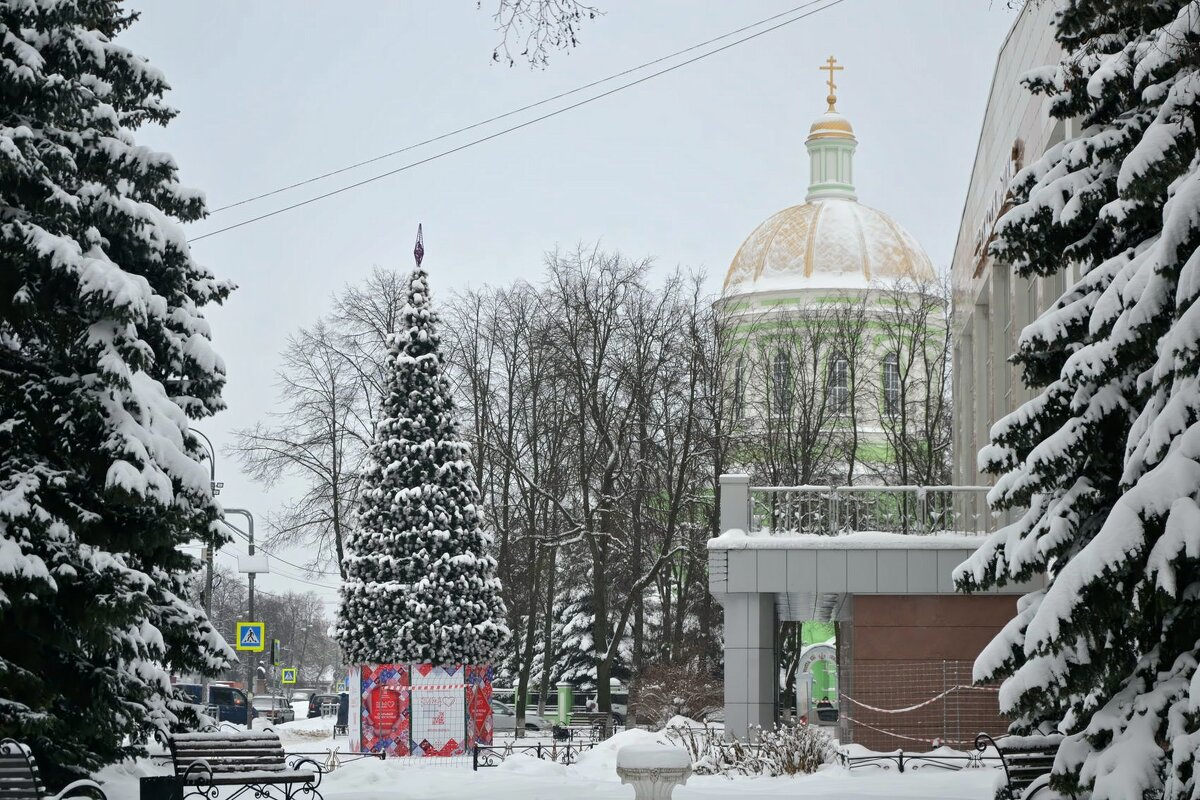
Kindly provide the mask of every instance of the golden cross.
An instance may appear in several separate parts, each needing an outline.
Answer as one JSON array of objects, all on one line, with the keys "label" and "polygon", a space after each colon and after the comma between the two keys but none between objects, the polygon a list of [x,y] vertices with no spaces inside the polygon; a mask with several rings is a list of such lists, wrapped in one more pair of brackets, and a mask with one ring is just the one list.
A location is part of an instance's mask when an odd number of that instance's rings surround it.
[{"label": "golden cross", "polygon": [[818,68],[823,71],[828,71],[829,75],[827,83],[829,90],[827,101],[829,105],[828,112],[835,112],[836,90],[837,86],[834,80],[834,72],[844,70],[843,66],[836,65],[837,63],[835,57],[831,55],[827,60],[826,65]]}]

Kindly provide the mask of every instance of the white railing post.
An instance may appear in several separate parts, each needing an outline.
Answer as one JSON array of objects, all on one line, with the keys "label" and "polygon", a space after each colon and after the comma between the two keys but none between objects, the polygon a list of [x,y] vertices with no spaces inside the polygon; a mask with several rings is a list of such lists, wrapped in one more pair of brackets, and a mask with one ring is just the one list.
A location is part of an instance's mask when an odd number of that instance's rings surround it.
[{"label": "white railing post", "polygon": [[740,474],[722,474],[719,479],[720,487],[720,525],[722,533],[736,529],[749,534],[751,530],[750,482],[748,475]]}]

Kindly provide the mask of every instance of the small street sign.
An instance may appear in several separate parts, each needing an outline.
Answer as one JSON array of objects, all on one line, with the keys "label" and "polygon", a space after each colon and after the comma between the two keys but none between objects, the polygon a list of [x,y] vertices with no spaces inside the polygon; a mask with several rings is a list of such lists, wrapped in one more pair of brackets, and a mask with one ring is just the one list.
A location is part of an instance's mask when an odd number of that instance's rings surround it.
[{"label": "small street sign", "polygon": [[281,672],[281,684],[295,684],[297,681],[297,668],[290,668],[284,667]]},{"label": "small street sign", "polygon": [[236,649],[240,651],[247,651],[262,652],[265,648],[265,622],[238,622],[236,626]]}]

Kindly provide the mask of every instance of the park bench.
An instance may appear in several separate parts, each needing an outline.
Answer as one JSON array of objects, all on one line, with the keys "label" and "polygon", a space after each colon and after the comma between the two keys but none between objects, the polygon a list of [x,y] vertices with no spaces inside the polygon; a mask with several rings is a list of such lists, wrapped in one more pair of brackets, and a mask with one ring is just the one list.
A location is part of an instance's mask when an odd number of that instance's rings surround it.
[{"label": "park bench", "polygon": [[47,791],[41,780],[35,759],[27,746],[12,739],[0,739],[0,800],[64,800],[68,798],[85,796],[105,800],[106,796],[100,785],[90,780],[76,780],[56,794],[52,794]]},{"label": "park bench", "polygon": [[[1047,786],[1046,782],[1037,780],[1050,774],[1062,735],[1004,736],[997,741],[985,733],[976,736],[976,749],[982,752],[989,747],[995,748],[1000,757],[1005,773],[1006,782],[999,796],[1011,800],[1029,798]],[[1030,793],[1026,793],[1036,781],[1040,785]]]},{"label": "park bench", "polygon": [[317,790],[322,776],[322,767],[310,758],[286,755],[277,734],[265,731],[213,732],[168,735],[167,740],[176,776],[181,782],[185,791],[184,797],[196,796],[212,800],[217,797],[223,787],[237,787],[225,800],[232,800],[246,791],[252,791],[255,798],[282,792],[283,800],[292,800],[297,796],[324,800]]},{"label": "park bench", "polygon": [[607,712],[577,711],[572,711],[567,726],[566,725],[570,738],[574,739],[586,736],[590,741],[601,741],[606,739],[612,734],[612,721],[611,714]]}]

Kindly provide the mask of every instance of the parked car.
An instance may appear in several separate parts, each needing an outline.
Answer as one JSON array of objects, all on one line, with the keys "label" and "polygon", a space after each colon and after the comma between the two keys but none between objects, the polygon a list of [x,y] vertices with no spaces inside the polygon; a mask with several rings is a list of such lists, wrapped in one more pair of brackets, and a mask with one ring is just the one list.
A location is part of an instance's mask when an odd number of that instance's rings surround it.
[{"label": "parked car", "polygon": [[206,712],[216,718],[218,722],[224,721],[248,726],[255,715],[255,711],[242,690],[231,686],[219,684],[208,684],[208,697],[202,697],[203,688],[201,684],[193,683],[177,683],[176,688],[183,690],[193,701],[206,707]]},{"label": "parked car", "polygon": [[291,692],[289,700],[293,703],[302,702],[306,703],[315,692],[315,690],[305,689],[298,689]]},{"label": "parked car", "polygon": [[253,698],[252,704],[256,717],[265,719],[272,724],[295,721],[295,714],[289,702],[283,696],[263,695],[258,695]]},{"label": "parked car", "polygon": [[[493,699],[492,703],[494,729],[499,732],[516,732],[516,713],[513,707]],[[553,728],[554,722],[539,716],[526,709],[525,718],[525,731],[549,731]]]},{"label": "parked car", "polygon": [[308,700],[308,705],[307,718],[313,718],[323,716],[336,716],[339,699],[337,694],[329,693],[313,693]]}]

